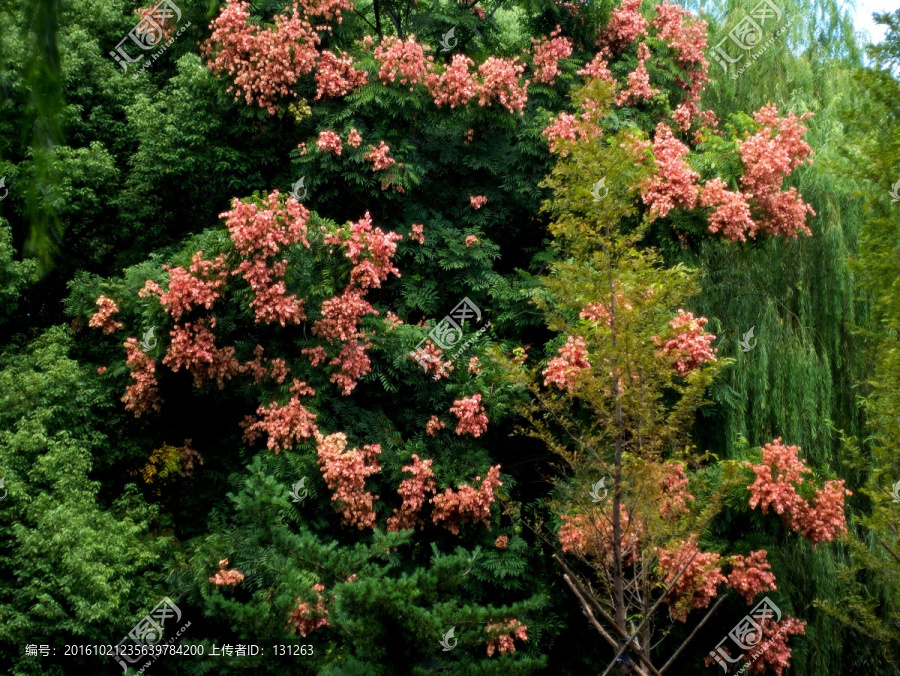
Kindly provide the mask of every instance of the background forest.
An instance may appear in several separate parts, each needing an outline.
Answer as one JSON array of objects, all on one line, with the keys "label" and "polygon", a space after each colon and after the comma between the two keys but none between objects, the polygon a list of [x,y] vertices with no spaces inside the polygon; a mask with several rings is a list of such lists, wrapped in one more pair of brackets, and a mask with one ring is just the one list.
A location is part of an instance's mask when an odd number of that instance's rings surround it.
[{"label": "background forest", "polygon": [[900,85],[900,11],[878,17],[888,33],[879,45],[865,45],[838,0],[718,0],[682,5],[650,0],[343,0],[253,1],[4,0],[0,7],[0,603],[0,672],[12,674],[628,674],[747,673],[797,675],[900,673]]}]

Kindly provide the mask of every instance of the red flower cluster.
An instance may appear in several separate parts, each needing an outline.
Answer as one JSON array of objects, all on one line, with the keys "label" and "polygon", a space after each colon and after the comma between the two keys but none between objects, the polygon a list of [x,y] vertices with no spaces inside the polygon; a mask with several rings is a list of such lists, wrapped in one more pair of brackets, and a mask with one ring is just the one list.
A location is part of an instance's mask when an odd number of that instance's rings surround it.
[{"label": "red flower cluster", "polygon": [[241,424],[245,428],[244,439],[251,444],[264,433],[268,435],[267,447],[276,453],[292,447],[303,439],[311,438],[319,433],[315,422],[316,414],[306,409],[300,402],[300,396],[314,395],[316,393],[302,381],[295,379],[291,388],[292,398],[283,406],[273,401],[266,407],[259,407],[256,412],[260,420],[249,417]]},{"label": "red flower cluster", "polygon": [[527,638],[527,626],[514,619],[510,619],[505,625],[502,623],[487,623],[486,630],[491,637],[487,643],[487,655],[491,656],[497,651],[499,654],[515,652],[514,637],[526,642]]},{"label": "red flower cluster", "polygon": [[[465,484],[455,491],[449,488],[442,493],[434,496],[431,501],[434,505],[432,520],[437,525],[445,522],[445,527],[455,534],[459,534],[459,525],[463,520],[480,521],[487,525],[491,506],[494,501],[494,488],[503,485],[499,480],[500,466],[498,465],[490,468],[486,478],[482,482],[479,491]],[[476,476],[475,483],[481,481],[480,476]]]},{"label": "red flower cluster", "polygon": [[417,454],[412,454],[412,464],[401,467],[403,471],[412,474],[412,478],[404,479],[400,484],[397,490],[403,499],[402,504],[387,521],[387,531],[394,531],[413,528],[422,522],[418,516],[424,504],[426,493],[434,493],[436,485],[433,479],[434,475],[431,469],[432,460],[420,460]]},{"label": "red flower cluster", "polygon": [[[581,513],[574,516],[563,515],[561,519],[562,523],[558,535],[562,551],[567,552],[572,551],[584,556],[602,560],[608,564],[613,558],[613,534],[611,514],[596,513],[589,518]],[[641,558],[638,548],[640,534],[638,528],[632,524],[631,515],[627,509],[621,509],[621,531],[620,546],[623,553],[623,561],[627,566]]]},{"label": "red flower cluster", "polygon": [[214,576],[209,578],[209,581],[217,586],[221,586],[225,585],[234,587],[244,579],[245,575],[236,569],[226,570],[229,560],[227,559],[220,560],[218,565],[220,569]]},{"label": "red flower cluster", "polygon": [[[814,544],[831,541],[847,529],[844,511],[845,497],[853,494],[844,488],[844,481],[827,481],[822,489],[815,489],[814,484],[806,484],[805,475],[813,473],[798,456],[799,446],[784,446],[780,437],[762,448],[762,463],[758,465],[745,464],[751,468],[757,478],[748,488],[751,494],[749,504],[752,509],[760,506],[764,515],[771,506],[782,517],[784,524],[802,535]],[[797,489],[805,485],[815,493],[812,506],[801,496]]]},{"label": "red flower cluster", "polygon": [[476,438],[486,431],[489,421],[484,412],[484,408],[481,402],[481,394],[476,394],[471,397],[453,401],[453,406],[449,409],[459,420],[455,431],[457,435],[470,434]]},{"label": "red flower cluster", "polygon": [[562,389],[570,392],[574,389],[577,377],[582,373],[590,369],[591,365],[587,358],[588,350],[584,338],[569,336],[566,344],[558,350],[560,356],[549,360],[547,367],[542,373],[544,377],[544,385],[549,387],[551,383]]},{"label": "red flower cluster", "polygon": [[679,376],[684,377],[690,372],[698,369],[705,363],[709,361],[716,361],[715,355],[717,349],[711,347],[711,342],[716,339],[716,335],[706,333],[703,327],[708,321],[705,317],[695,318],[692,313],[679,309],[677,317],[670,321],[670,326],[679,332],[676,336],[665,343],[662,348],[662,353],[674,359],[674,366]]},{"label": "red flower cluster", "polygon": [[104,334],[110,334],[117,330],[124,328],[122,324],[112,319],[111,316],[119,311],[115,302],[104,295],[97,297],[96,304],[99,309],[89,320],[89,326],[92,328],[101,328]]},{"label": "red flower cluster", "polygon": [[342,432],[324,436],[316,432],[318,459],[326,483],[333,492],[332,501],[339,502],[344,525],[355,525],[361,530],[367,527],[375,528],[374,502],[378,497],[365,490],[365,478],[381,470],[377,457],[382,452],[379,444],[364,445],[362,450],[354,449],[345,452],[348,440]]}]

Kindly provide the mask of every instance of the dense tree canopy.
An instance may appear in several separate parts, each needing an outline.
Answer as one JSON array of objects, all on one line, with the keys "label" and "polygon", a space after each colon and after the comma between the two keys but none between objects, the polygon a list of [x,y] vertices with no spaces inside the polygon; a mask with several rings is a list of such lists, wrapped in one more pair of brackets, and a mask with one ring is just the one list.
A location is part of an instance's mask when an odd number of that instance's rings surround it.
[{"label": "dense tree canopy", "polygon": [[425,0],[320,0],[143,4],[120,0],[9,0],[0,9],[0,566],[0,665],[11,674],[122,673],[509,674],[662,673],[891,674],[900,670],[900,466],[899,129],[900,12],[880,17],[888,37],[866,53],[840,3],[799,0],[706,3]]}]

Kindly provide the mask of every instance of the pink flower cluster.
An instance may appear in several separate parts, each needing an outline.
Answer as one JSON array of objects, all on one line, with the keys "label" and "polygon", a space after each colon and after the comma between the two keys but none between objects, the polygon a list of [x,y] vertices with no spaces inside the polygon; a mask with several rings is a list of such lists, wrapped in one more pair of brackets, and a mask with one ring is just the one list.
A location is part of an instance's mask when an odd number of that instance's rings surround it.
[{"label": "pink flower cluster", "polygon": [[329,130],[320,131],[319,138],[317,142],[317,146],[320,150],[330,152],[335,155],[340,156],[342,152],[342,143],[339,135],[334,132]]},{"label": "pink flower cluster", "polygon": [[432,415],[429,419],[426,424],[426,434],[433,437],[439,430],[444,428],[445,426],[444,422],[439,419],[437,415]]},{"label": "pink flower cluster", "polygon": [[[563,552],[573,551],[583,556],[599,559],[607,564],[613,560],[613,534],[611,514],[595,513],[589,517],[583,514],[572,516],[565,515],[561,517],[562,524],[558,533],[558,537]],[[627,566],[640,560],[639,542],[639,526],[632,523],[631,514],[624,508],[621,512],[621,528],[620,547],[623,554],[623,561]]]},{"label": "pink flower cluster", "polygon": [[620,52],[637,39],[638,36],[646,36],[649,23],[640,12],[641,0],[625,0],[619,7],[611,11],[609,21],[605,30],[598,40],[599,44],[606,46],[614,53]]},{"label": "pink flower cluster", "polygon": [[666,576],[663,583],[667,586],[672,583],[679,571],[685,569],[666,597],[665,602],[669,605],[671,618],[685,623],[691,608],[707,608],[712,598],[717,597],[717,585],[727,581],[721,573],[720,555],[712,552],[700,552],[696,544],[696,536],[692,535],[687,541],[682,541],[675,549],[658,549],[658,566]]},{"label": "pink flower cluster", "polygon": [[512,618],[504,624],[502,623],[487,623],[486,630],[490,637],[487,643],[487,655],[491,656],[496,652],[499,654],[515,652],[514,637],[525,642],[527,639],[527,626]]},{"label": "pink flower cluster", "polygon": [[373,227],[371,216],[367,211],[363,218],[356,222],[350,222],[349,227],[340,229],[336,235],[328,235],[325,240],[326,244],[338,244],[346,248],[346,256],[354,265],[351,271],[350,284],[358,286],[363,289],[380,288],[382,281],[386,281],[391,274],[400,277],[400,271],[391,263],[398,243],[403,237],[393,232],[386,233],[379,228]]},{"label": "pink flower cluster", "polygon": [[364,158],[373,164],[373,170],[377,171],[387,169],[397,161],[393,158],[389,157],[390,149],[388,145],[382,139],[378,147],[370,146],[371,150]]},{"label": "pink flower cluster", "polygon": [[302,242],[308,249],[309,243],[306,236],[309,211],[291,196],[281,205],[277,190],[268,195],[262,207],[255,204],[235,200],[231,211],[221,214],[220,218],[225,219],[231,238],[240,254],[245,258],[231,274],[241,274],[255,296],[249,305],[254,309],[255,321],[267,323],[277,322],[284,326],[289,323],[299,323],[305,319],[304,302],[293,294],[288,296],[283,278],[286,272],[287,260],[271,264],[268,259],[280,252],[282,247]]},{"label": "pink flower cluster", "polygon": [[679,309],[676,317],[669,322],[673,330],[679,331],[675,337],[665,342],[662,348],[662,353],[674,359],[674,366],[679,376],[684,377],[690,372],[698,369],[705,363],[709,361],[716,361],[715,354],[718,349],[711,347],[712,341],[716,339],[716,335],[706,333],[703,327],[708,321],[705,317],[695,318],[692,313]]},{"label": "pink flower cluster", "polygon": [[158,386],[155,374],[156,368],[155,361],[150,359],[140,348],[136,338],[130,337],[125,341],[124,346],[126,350],[126,363],[135,382],[128,386],[122,400],[125,404],[125,409],[133,412],[136,418],[151,409],[160,412],[162,400],[159,395]]},{"label": "pink flower cluster", "polygon": [[89,326],[92,328],[101,328],[104,334],[110,334],[119,329],[125,328],[122,324],[112,319],[112,315],[119,311],[115,302],[104,295],[97,297],[96,304],[99,309],[89,320]]},{"label": "pink flower cluster", "polygon": [[710,215],[708,220],[710,232],[715,233],[721,231],[726,238],[733,241],[746,241],[747,236],[755,238],[758,227],[751,217],[750,207],[746,200],[751,196],[737,191],[729,191],[724,181],[717,177],[709,181],[704,185],[700,194],[699,204],[703,207],[716,207],[715,211]]},{"label": "pink flower cluster", "polygon": [[226,570],[230,560],[226,559],[220,560],[218,565],[220,569],[214,576],[209,578],[209,581],[217,586],[230,586],[234,587],[244,579],[245,575],[236,569]]},{"label": "pink flower cluster", "polygon": [[256,384],[261,384],[266,377],[271,377],[277,384],[282,384],[287,377],[290,370],[285,361],[280,358],[274,358],[269,361],[269,367],[267,368],[262,357],[264,349],[261,345],[257,345],[254,349],[255,358],[246,362],[240,367],[241,372],[250,375]]},{"label": "pink flower cluster", "polygon": [[182,325],[175,325],[170,332],[171,340],[169,348],[162,362],[176,372],[184,368],[193,375],[195,387],[199,387],[207,380],[215,379],[220,389],[224,388],[224,379],[229,379],[240,370],[239,362],[234,358],[235,348],[230,346],[219,349],[215,344],[215,337],[210,328],[215,326],[215,318],[194,322],[188,322]]},{"label": "pink flower cluster", "polygon": [[683,466],[676,462],[670,462],[662,465],[663,475],[660,485],[660,499],[661,505],[659,509],[660,514],[665,517],[676,517],[689,511],[687,502],[696,500],[694,496],[687,492],[688,479]]},{"label": "pink flower cluster", "polygon": [[355,147],[359,147],[363,141],[362,137],[356,129],[352,128],[348,135],[347,142],[349,146]]},{"label": "pink flower cluster", "polygon": [[486,204],[488,200],[486,196],[480,195],[471,195],[470,193],[469,198],[471,208],[478,210]]},{"label": "pink flower cluster", "polygon": [[646,63],[650,58],[650,53],[646,43],[642,42],[638,48],[638,64],[635,70],[630,73],[627,78],[627,86],[620,92],[616,94],[615,101],[617,105],[621,106],[633,101],[648,100],[658,94],[660,90],[650,86],[649,74],[646,68]]},{"label": "pink flower cluster", "polygon": [[374,500],[379,498],[365,490],[365,478],[381,470],[377,457],[382,452],[379,444],[364,445],[362,450],[354,449],[346,452],[347,438],[343,433],[337,433],[326,436],[316,433],[318,458],[326,484],[333,492],[332,501],[339,502],[344,525],[355,525],[361,530],[367,527],[375,528]]},{"label": "pink flower cluster", "polygon": [[[209,310],[221,295],[220,289],[225,286],[228,273],[226,269],[224,256],[218,256],[215,261],[202,260],[202,251],[198,251],[194,254],[189,271],[179,267],[172,268],[167,265],[162,266],[169,274],[169,291],[161,294],[160,303],[176,321],[181,319],[182,315],[196,307],[202,306]],[[152,280],[148,280],[144,288],[149,290],[148,286]]]},{"label": "pink flower cluster", "polygon": [[329,626],[328,619],[328,613],[322,593],[326,587],[320,584],[316,584],[311,588],[316,592],[317,598],[316,603],[308,604],[297,598],[298,607],[290,613],[287,623],[291,633],[299,633],[300,636],[305,637],[322,626]]},{"label": "pink flower cluster", "polygon": [[201,48],[211,72],[217,75],[228,73],[234,83],[227,91],[237,90],[236,99],[242,92],[248,105],[255,102],[273,115],[277,110],[275,104],[279,97],[294,94],[292,88],[300,76],[310,73],[316,64],[317,48],[320,38],[311,25],[301,17],[295,3],[291,16],[275,15],[273,28],[261,28],[250,23],[249,2],[230,0],[212,24],[212,33]]},{"label": "pink flower cluster", "polygon": [[432,73],[426,76],[426,84],[433,98],[435,105],[439,107],[448,103],[452,109],[466,104],[477,95],[477,85],[469,69],[474,66],[474,62],[463,54],[453,54],[450,65],[439,75]]},{"label": "pink flower cluster", "polygon": [[274,191],[267,196],[263,206],[238,200],[233,201],[232,210],[221,214],[220,218],[225,219],[229,234],[239,253],[246,258],[251,257],[267,258],[276,255],[283,247],[301,242],[309,249],[309,243],[306,237],[309,212],[304,206],[292,198],[288,198],[285,203],[281,204],[278,191]]},{"label": "pink flower cluster", "polygon": [[400,85],[409,85],[411,92],[414,85],[424,82],[429,73],[433,71],[433,57],[424,55],[430,47],[419,45],[412,35],[404,42],[393,36],[386,36],[380,45],[376,46],[374,52],[375,59],[380,63],[379,77],[384,84],[395,82],[399,78]]},{"label": "pink flower cluster", "polygon": [[[500,466],[498,465],[490,468],[486,478],[481,483],[481,488],[477,490],[465,484],[461,486],[455,491],[449,488],[442,493],[434,496],[431,500],[434,506],[432,514],[432,521],[439,526],[443,521],[446,528],[455,534],[459,534],[459,525],[463,520],[480,521],[487,525],[490,514],[490,508],[494,501],[494,488],[503,485],[499,480]],[[476,476],[475,483],[481,481],[480,476]]]},{"label": "pink flower cluster", "polygon": [[481,402],[481,394],[476,394],[471,397],[453,401],[453,406],[448,410],[452,413],[457,416],[459,421],[455,430],[457,435],[470,434],[476,438],[486,431],[489,420],[484,412],[484,408]]},{"label": "pink flower cluster", "polygon": [[732,570],[727,577],[727,585],[742,595],[745,599],[748,605],[752,604],[754,598],[760,593],[776,590],[776,578],[771,572],[771,567],[767,560],[767,550],[752,551],[747,557],[737,555],[731,558]]},{"label": "pink flower cluster", "polygon": [[[602,302],[593,302],[584,307],[579,315],[581,318],[596,322],[604,321],[609,326],[611,326],[612,318],[609,309],[611,304]],[[633,310],[632,306],[627,300],[624,294],[620,292],[615,292],[615,306],[617,312],[628,311]]]},{"label": "pink flower cluster", "polygon": [[811,163],[812,148],[801,138],[807,129],[803,123],[813,113],[807,113],[797,117],[793,112],[780,119],[775,105],[767,105],[754,114],[755,121],[761,126],[760,130],[738,144],[745,171],[741,179],[741,187],[753,197],[759,210],[756,220],[763,233],[796,238],[798,232],[812,235],[805,223],[806,214],[816,215],[811,206],[803,202],[795,187],[781,193],[781,187],[785,176],[801,165]]},{"label": "pink flower cluster", "polygon": [[360,71],[354,67],[352,58],[343,51],[340,57],[329,51],[323,51],[318,61],[314,77],[317,87],[315,100],[327,100],[345,96],[353,90],[365,85],[368,80],[368,72]]},{"label": "pink flower cluster", "polygon": [[684,159],[689,153],[688,147],[675,138],[670,127],[662,122],[657,126],[653,146],[653,153],[657,170],[657,174],[651,178],[642,190],[642,201],[650,207],[651,212],[654,216],[665,217],[675,206],[691,210],[696,205],[698,189],[696,182],[699,178],[699,174],[691,169]]},{"label": "pink flower cluster", "polygon": [[558,63],[561,59],[570,57],[573,50],[573,45],[570,39],[560,36],[561,29],[559,25],[548,37],[544,37],[539,40],[533,39],[533,61],[534,81],[553,85],[556,77],[560,72]]},{"label": "pink flower cluster", "polygon": [[451,362],[442,360],[443,351],[434,345],[431,340],[426,340],[424,346],[418,349],[413,355],[414,360],[422,366],[428,375],[432,375],[434,380],[439,380],[443,377],[449,377],[450,373],[454,368]]},{"label": "pink flower cluster", "polygon": [[251,444],[264,433],[268,435],[267,447],[277,454],[282,450],[291,448],[302,440],[318,435],[318,429],[315,423],[316,414],[306,409],[300,402],[300,396],[308,396],[316,393],[302,381],[295,379],[291,388],[292,398],[283,406],[273,401],[266,407],[259,407],[256,412],[260,419],[254,421],[250,416],[241,425],[245,428],[244,439]]},{"label": "pink flower cluster", "polygon": [[577,376],[591,369],[591,365],[587,358],[587,344],[583,337],[568,336],[567,343],[558,350],[560,356],[549,360],[547,367],[542,373],[544,377],[544,385],[548,387],[552,384],[563,390],[571,392],[575,387]]},{"label": "pink flower cluster", "polygon": [[525,70],[525,66],[518,58],[512,59],[500,58],[491,56],[479,66],[478,72],[483,80],[478,92],[480,106],[487,106],[496,101],[511,113],[517,112],[524,115],[524,108],[527,101],[527,89],[529,81],[525,80],[524,84],[520,84],[518,79]]},{"label": "pink flower cluster", "polygon": [[816,489],[814,484],[808,486],[816,494],[811,505],[800,495],[798,488],[806,484],[806,474],[812,474],[812,470],[799,458],[799,446],[784,446],[780,437],[762,448],[762,463],[758,465],[745,464],[751,467],[757,478],[748,488],[751,494],[749,504],[752,509],[759,505],[765,515],[770,507],[782,517],[784,524],[802,535],[814,544],[831,541],[847,530],[844,509],[845,497],[853,494],[844,487],[844,480],[826,481],[822,489]]},{"label": "pink flower cluster", "polygon": [[578,117],[569,113],[562,113],[558,116],[541,132],[548,140],[550,152],[557,153],[562,157],[567,157],[571,150],[568,146],[576,142],[583,142],[600,136],[602,133],[598,125],[592,121],[592,115],[587,111],[581,113]]},{"label": "pink flower cluster", "polygon": [[749,674],[763,674],[771,671],[777,676],[781,676],[784,669],[790,666],[791,649],[786,645],[789,635],[804,635],[806,622],[799,621],[790,616],[786,616],[781,622],[763,622],[762,627],[762,636],[759,643],[767,648],[757,655],[751,651],[754,656],[749,662]]},{"label": "pink flower cluster", "polygon": [[422,245],[425,243],[424,228],[424,224],[413,224],[411,228],[410,239]]},{"label": "pink flower cluster", "polygon": [[426,494],[434,492],[436,488],[433,471],[431,469],[432,459],[420,460],[417,454],[412,454],[412,464],[401,467],[403,471],[412,474],[411,478],[405,479],[401,482],[397,490],[403,499],[402,504],[387,521],[387,531],[394,531],[413,528],[421,522],[419,515],[424,504]]}]

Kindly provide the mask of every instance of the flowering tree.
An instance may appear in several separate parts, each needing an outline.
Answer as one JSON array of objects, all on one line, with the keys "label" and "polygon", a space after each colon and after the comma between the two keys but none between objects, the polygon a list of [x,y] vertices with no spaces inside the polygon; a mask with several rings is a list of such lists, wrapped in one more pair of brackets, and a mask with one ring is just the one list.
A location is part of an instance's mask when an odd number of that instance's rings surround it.
[{"label": "flowering tree", "polygon": [[[695,273],[680,267],[665,269],[656,251],[640,244],[653,220],[671,209],[696,207],[695,173],[665,168],[678,165],[682,153],[669,130],[658,131],[652,148],[633,131],[620,132],[605,139],[598,153],[596,145],[568,140],[565,154],[545,182],[555,194],[545,205],[558,255],[536,301],[550,327],[566,341],[550,343],[545,365],[520,365],[505,359],[513,383],[531,393],[521,410],[531,424],[530,434],[547,444],[565,463],[565,480],[558,482],[554,507],[559,518],[557,559],[567,584],[596,630],[611,648],[613,656],[604,674],[618,666],[621,673],[661,674],[669,670],[726,597],[722,589],[732,589],[749,604],[777,587],[765,550],[725,554],[707,548],[711,522],[730,493],[744,490],[743,507],[777,512],[784,525],[817,546],[844,533],[844,481],[827,481],[820,489],[796,446],[785,446],[779,438],[763,447],[761,464],[709,463],[691,442],[690,427],[706,388],[727,361],[716,359],[715,336],[706,330],[707,318],[693,316],[683,305],[697,290]],[[803,633],[804,623],[788,616],[779,624],[769,623],[762,632],[770,639],[756,655],[745,654],[752,673],[781,672],[789,662],[788,635]],[[697,608],[707,611],[680,645],[664,641],[671,623],[685,623]],[[598,80],[582,95],[599,115],[614,95],[609,84]],[[602,200],[588,189],[590,176],[605,176],[609,192]],[[639,222],[632,196],[638,190],[653,206]]]}]

